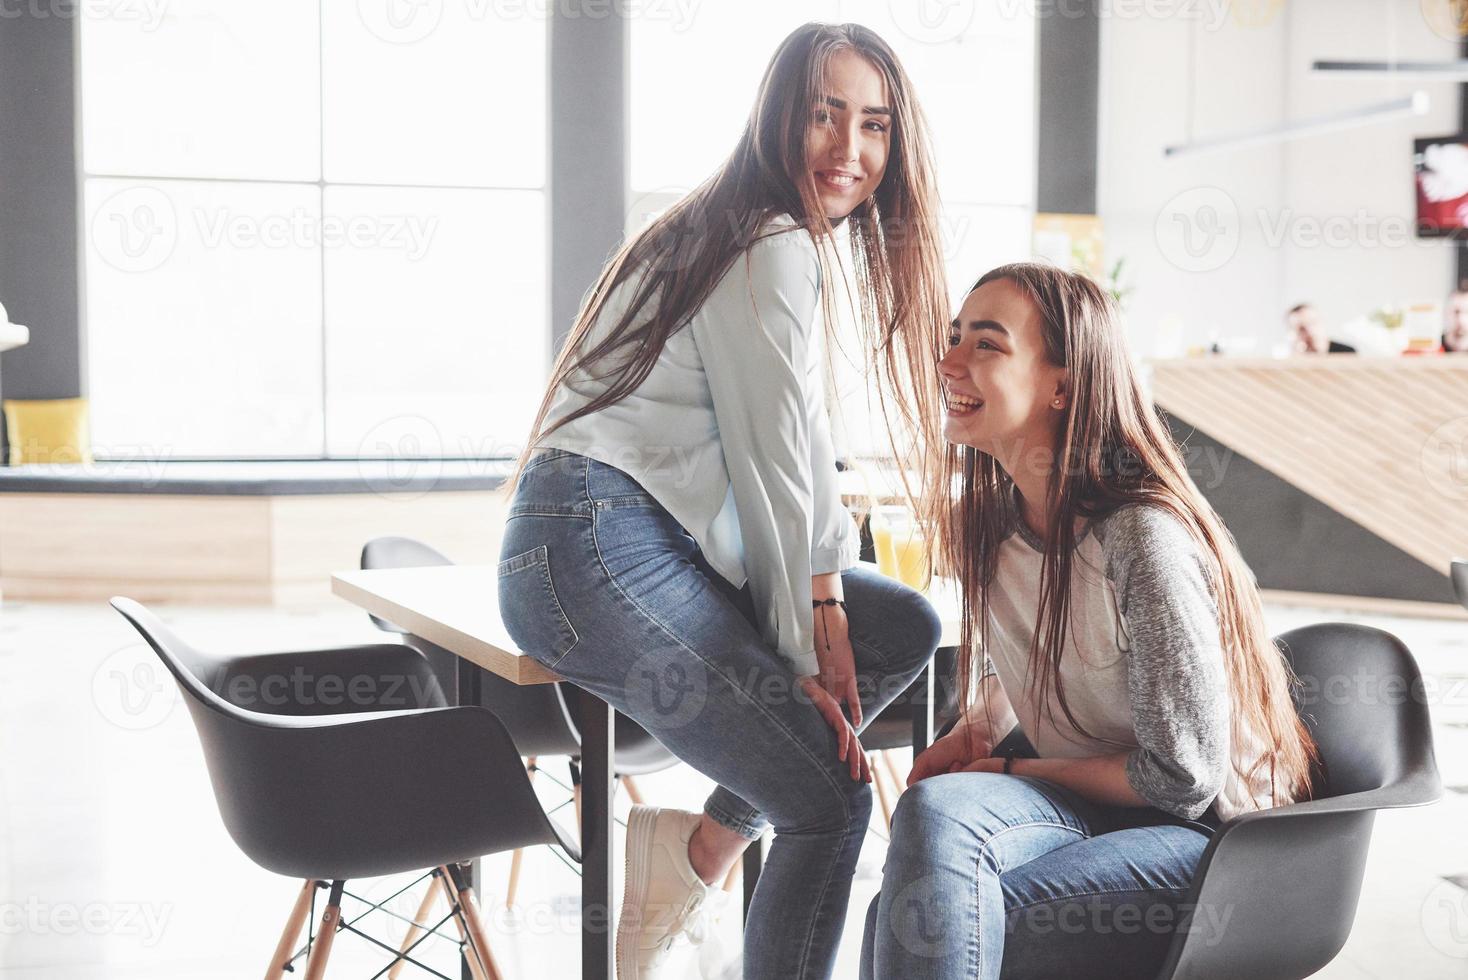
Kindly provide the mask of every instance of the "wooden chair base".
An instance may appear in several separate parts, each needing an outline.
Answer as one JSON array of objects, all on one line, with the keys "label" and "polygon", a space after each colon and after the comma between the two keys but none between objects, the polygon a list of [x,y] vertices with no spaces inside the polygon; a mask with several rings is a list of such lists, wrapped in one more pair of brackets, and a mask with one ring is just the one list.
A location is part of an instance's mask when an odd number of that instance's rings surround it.
[{"label": "wooden chair base", "polygon": [[340,921],[340,904],[345,882],[340,879],[332,883],[329,900],[322,916],[318,933],[309,955],[304,980],[322,980]]},{"label": "wooden chair base", "polygon": [[[436,898],[441,894],[448,904],[461,939],[466,944],[465,957],[475,980],[506,980],[493,955],[476,896],[458,866],[442,866],[434,870],[432,880],[398,952],[404,957],[432,925],[428,917]],[[320,919],[319,930],[310,946],[303,980],[323,980],[336,935],[342,929],[341,904],[346,882],[338,880],[331,883],[329,899]],[[301,888],[267,973],[266,980],[279,980],[290,966],[294,947],[309,911],[313,892],[322,882],[307,880]],[[386,973],[389,978],[396,978],[407,960],[399,958]]]},{"label": "wooden chair base", "polygon": [[318,884],[316,880],[306,879],[299,891],[291,912],[266,973],[266,980],[280,980],[289,965],[310,909],[312,896]]}]

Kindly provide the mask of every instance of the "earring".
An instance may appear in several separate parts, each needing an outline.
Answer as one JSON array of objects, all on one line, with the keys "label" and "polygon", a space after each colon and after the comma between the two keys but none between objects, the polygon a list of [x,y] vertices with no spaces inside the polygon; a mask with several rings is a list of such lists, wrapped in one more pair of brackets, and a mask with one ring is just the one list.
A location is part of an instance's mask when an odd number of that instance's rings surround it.
[{"label": "earring", "polygon": [[1053,403],[1054,407],[1059,408],[1063,406],[1062,400],[1056,399]]}]

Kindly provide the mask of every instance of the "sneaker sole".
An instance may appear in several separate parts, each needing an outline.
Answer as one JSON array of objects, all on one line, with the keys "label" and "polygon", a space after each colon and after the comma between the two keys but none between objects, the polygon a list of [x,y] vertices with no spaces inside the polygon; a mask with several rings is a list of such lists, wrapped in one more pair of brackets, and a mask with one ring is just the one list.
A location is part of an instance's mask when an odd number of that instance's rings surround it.
[{"label": "sneaker sole", "polygon": [[625,851],[624,893],[615,946],[616,972],[617,980],[639,980],[636,958],[636,942],[641,925],[640,914],[636,923],[630,922],[628,914],[629,909],[641,910],[645,899],[646,883],[650,862],[650,853],[656,827],[657,807],[637,805],[632,808],[627,824]]}]

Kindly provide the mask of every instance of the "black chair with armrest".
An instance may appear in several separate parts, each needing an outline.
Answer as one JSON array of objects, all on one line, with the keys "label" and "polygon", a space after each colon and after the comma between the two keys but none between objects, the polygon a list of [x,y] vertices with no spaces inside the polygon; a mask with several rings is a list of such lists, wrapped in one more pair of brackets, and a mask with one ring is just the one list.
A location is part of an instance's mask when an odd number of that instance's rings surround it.
[{"label": "black chair with armrest", "polygon": [[[319,931],[307,954],[306,980],[321,977],[337,930],[350,930],[394,954],[393,973],[412,957],[413,948],[453,918],[473,973],[484,980],[499,978],[474,895],[461,865],[477,857],[538,844],[556,844],[577,861],[580,847],[542,810],[510,734],[491,711],[476,707],[447,707],[430,667],[419,652],[401,643],[240,655],[207,654],[183,641],[150,610],[130,598],[114,597],[110,604],[137,629],[173,675],[197,729],[221,817],[232,839],[253,862],[268,870],[305,881],[266,976],[281,976],[301,954],[293,952],[316,887],[331,886]],[[437,924],[424,923],[432,887],[402,948],[395,949],[341,919],[340,907],[347,880],[429,869],[448,900],[450,914]]]},{"label": "black chair with armrest", "polygon": [[1277,638],[1302,685],[1297,706],[1320,751],[1314,799],[1237,816],[1218,827],[1201,858],[1189,893],[1182,904],[1190,922],[1200,909],[1229,910],[1224,931],[1179,928],[1157,980],[1297,980],[1316,973],[1334,959],[1347,940],[1357,911],[1375,810],[1426,805],[1441,798],[1442,787],[1434,755],[1428,708],[1418,667],[1402,641],[1384,631],[1360,625],[1329,623],[1295,629]]}]

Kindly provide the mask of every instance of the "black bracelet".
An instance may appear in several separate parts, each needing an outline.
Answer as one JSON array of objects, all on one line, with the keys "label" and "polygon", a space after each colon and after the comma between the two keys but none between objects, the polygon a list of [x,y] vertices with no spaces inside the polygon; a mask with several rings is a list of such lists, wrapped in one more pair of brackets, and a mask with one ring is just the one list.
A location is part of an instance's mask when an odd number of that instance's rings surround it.
[{"label": "black bracelet", "polygon": [[1011,754],[1007,754],[1004,756],[1003,767],[1003,774],[1012,774],[1012,765],[1015,757]]},{"label": "black bracelet", "polygon": [[[833,598],[829,598],[822,600],[813,598],[813,609],[819,609],[822,613],[822,624],[825,628],[825,608],[829,606],[839,606],[845,611],[846,605],[843,600]],[[831,649],[828,627],[826,627],[827,631],[827,645],[828,653]]]}]

